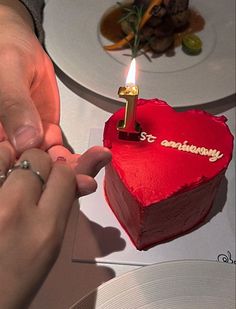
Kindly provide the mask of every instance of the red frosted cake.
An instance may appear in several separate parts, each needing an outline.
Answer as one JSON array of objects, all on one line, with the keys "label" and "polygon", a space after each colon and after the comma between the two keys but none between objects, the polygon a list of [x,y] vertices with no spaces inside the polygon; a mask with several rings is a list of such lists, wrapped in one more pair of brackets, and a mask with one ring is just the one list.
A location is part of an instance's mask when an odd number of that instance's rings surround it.
[{"label": "red frosted cake", "polygon": [[233,137],[229,130],[224,116],[217,117],[200,110],[191,110],[184,112],[177,112],[164,102],[156,99],[149,100],[139,99],[135,118],[142,128],[139,141],[132,141],[120,139],[118,135],[117,125],[124,117],[125,109],[123,108],[116,112],[106,123],[104,133],[104,145],[112,150],[113,157],[112,162],[105,168],[105,192],[108,203],[117,218],[130,237],[135,246],[140,250],[175,237],[188,231],[204,220],[213,203],[217,190],[232,156]]}]

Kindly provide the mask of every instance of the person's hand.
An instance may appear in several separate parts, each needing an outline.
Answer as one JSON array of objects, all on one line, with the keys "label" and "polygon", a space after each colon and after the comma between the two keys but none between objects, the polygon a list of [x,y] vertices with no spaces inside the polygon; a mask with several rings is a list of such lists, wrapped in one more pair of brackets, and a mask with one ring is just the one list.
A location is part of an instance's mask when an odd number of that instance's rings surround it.
[{"label": "person's hand", "polygon": [[[25,160],[30,163],[30,169],[15,168],[0,186],[0,301],[0,308],[24,308],[38,289],[52,266],[59,252],[67,221],[68,215],[76,195],[76,182],[74,174],[69,165],[64,162],[60,161],[53,163],[49,155],[43,151],[38,149],[31,149],[22,153],[16,165]],[[0,175],[4,175],[11,166],[15,162],[14,153],[7,142],[3,142],[0,146]],[[41,181],[41,176],[45,183],[44,189]],[[34,173],[40,171],[40,177]]]},{"label": "person's hand", "polygon": [[95,190],[96,184],[93,178],[100,168],[107,164],[111,158],[110,152],[102,147],[96,147],[88,151],[86,156],[90,158],[91,163],[88,171],[82,164],[84,156],[74,155],[62,146],[62,137],[61,130],[59,126],[59,101],[58,90],[53,65],[35,35],[31,17],[25,7],[17,0],[0,0],[0,20],[1,24],[0,41],[0,141],[9,140],[14,147],[18,156],[25,150],[32,147],[39,147],[44,150],[48,151],[54,160],[58,157],[66,158],[67,162],[70,163],[77,175],[78,187],[83,189],[89,193]]},{"label": "person's hand", "polygon": [[[35,36],[31,17],[23,5],[17,0],[0,0],[0,146],[0,294],[0,308],[20,308],[26,306],[45,278],[56,258],[60,248],[69,212],[75,198],[95,191],[97,185],[94,178],[101,168],[111,160],[111,154],[109,150],[102,147],[93,147],[80,156],[72,154],[62,146],[61,131],[59,125],[59,97],[52,63]],[[30,169],[14,168],[5,181],[5,175],[10,167],[26,159],[31,165]],[[43,191],[39,175],[35,174],[38,170],[46,185]],[[37,147],[47,151],[50,155],[40,149],[28,149]]]},{"label": "person's hand", "polygon": [[[14,149],[7,140],[0,144],[0,282],[0,308],[25,308],[32,299],[49,272],[59,253],[69,213],[75,198],[95,191],[96,183],[93,178],[100,169],[102,164],[97,157],[97,148],[89,149],[86,153],[80,156],[77,166],[79,172],[76,177],[70,165],[62,157],[58,157],[54,162],[46,152],[38,149],[28,149],[16,160]],[[25,160],[31,165],[27,170],[18,165]],[[12,170],[4,180],[4,176],[10,168]]]},{"label": "person's hand", "polygon": [[0,35],[0,133],[0,141],[8,138],[19,154],[28,148],[41,146],[42,149],[48,149],[53,145],[62,144],[61,133],[59,126],[59,102],[58,91],[53,66],[48,56],[42,47],[35,35],[31,17],[26,8],[17,0],[0,0],[0,24],[1,28]]}]

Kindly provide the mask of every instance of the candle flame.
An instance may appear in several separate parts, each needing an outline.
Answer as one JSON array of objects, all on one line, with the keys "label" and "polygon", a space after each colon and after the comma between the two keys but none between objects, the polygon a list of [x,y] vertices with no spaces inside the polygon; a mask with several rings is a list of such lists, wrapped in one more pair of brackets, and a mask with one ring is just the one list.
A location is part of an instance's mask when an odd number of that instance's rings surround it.
[{"label": "candle flame", "polygon": [[136,62],[134,57],[131,62],[128,74],[126,80],[126,86],[134,86],[135,84],[136,67]]}]

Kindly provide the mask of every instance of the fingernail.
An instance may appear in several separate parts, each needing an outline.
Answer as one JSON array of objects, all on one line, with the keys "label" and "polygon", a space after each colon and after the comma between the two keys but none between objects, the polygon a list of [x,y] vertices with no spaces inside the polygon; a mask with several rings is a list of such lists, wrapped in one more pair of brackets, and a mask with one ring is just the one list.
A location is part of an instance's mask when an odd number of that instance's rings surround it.
[{"label": "fingernail", "polygon": [[65,157],[61,156],[60,156],[56,158],[56,161],[59,162],[66,162],[67,161]]},{"label": "fingernail", "polygon": [[17,131],[16,131],[13,139],[13,143],[16,149],[19,150],[23,150],[31,147],[38,146],[41,141],[41,137],[39,133],[34,127],[28,125],[20,127]]}]

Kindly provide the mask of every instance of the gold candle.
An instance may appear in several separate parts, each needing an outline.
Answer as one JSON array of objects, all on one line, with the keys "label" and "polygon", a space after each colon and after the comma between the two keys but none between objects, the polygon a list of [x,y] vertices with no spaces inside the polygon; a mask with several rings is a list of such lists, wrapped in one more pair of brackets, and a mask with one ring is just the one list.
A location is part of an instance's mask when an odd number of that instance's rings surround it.
[{"label": "gold candle", "polygon": [[134,137],[138,137],[141,131],[140,125],[136,122],[136,109],[139,91],[139,89],[137,85],[135,85],[135,72],[136,66],[135,59],[133,59],[130,66],[126,81],[126,83],[125,87],[120,87],[118,93],[119,97],[121,98],[125,98],[126,100],[125,116],[124,120],[121,120],[118,125],[118,129],[121,134],[119,136],[122,138],[133,139]]}]

